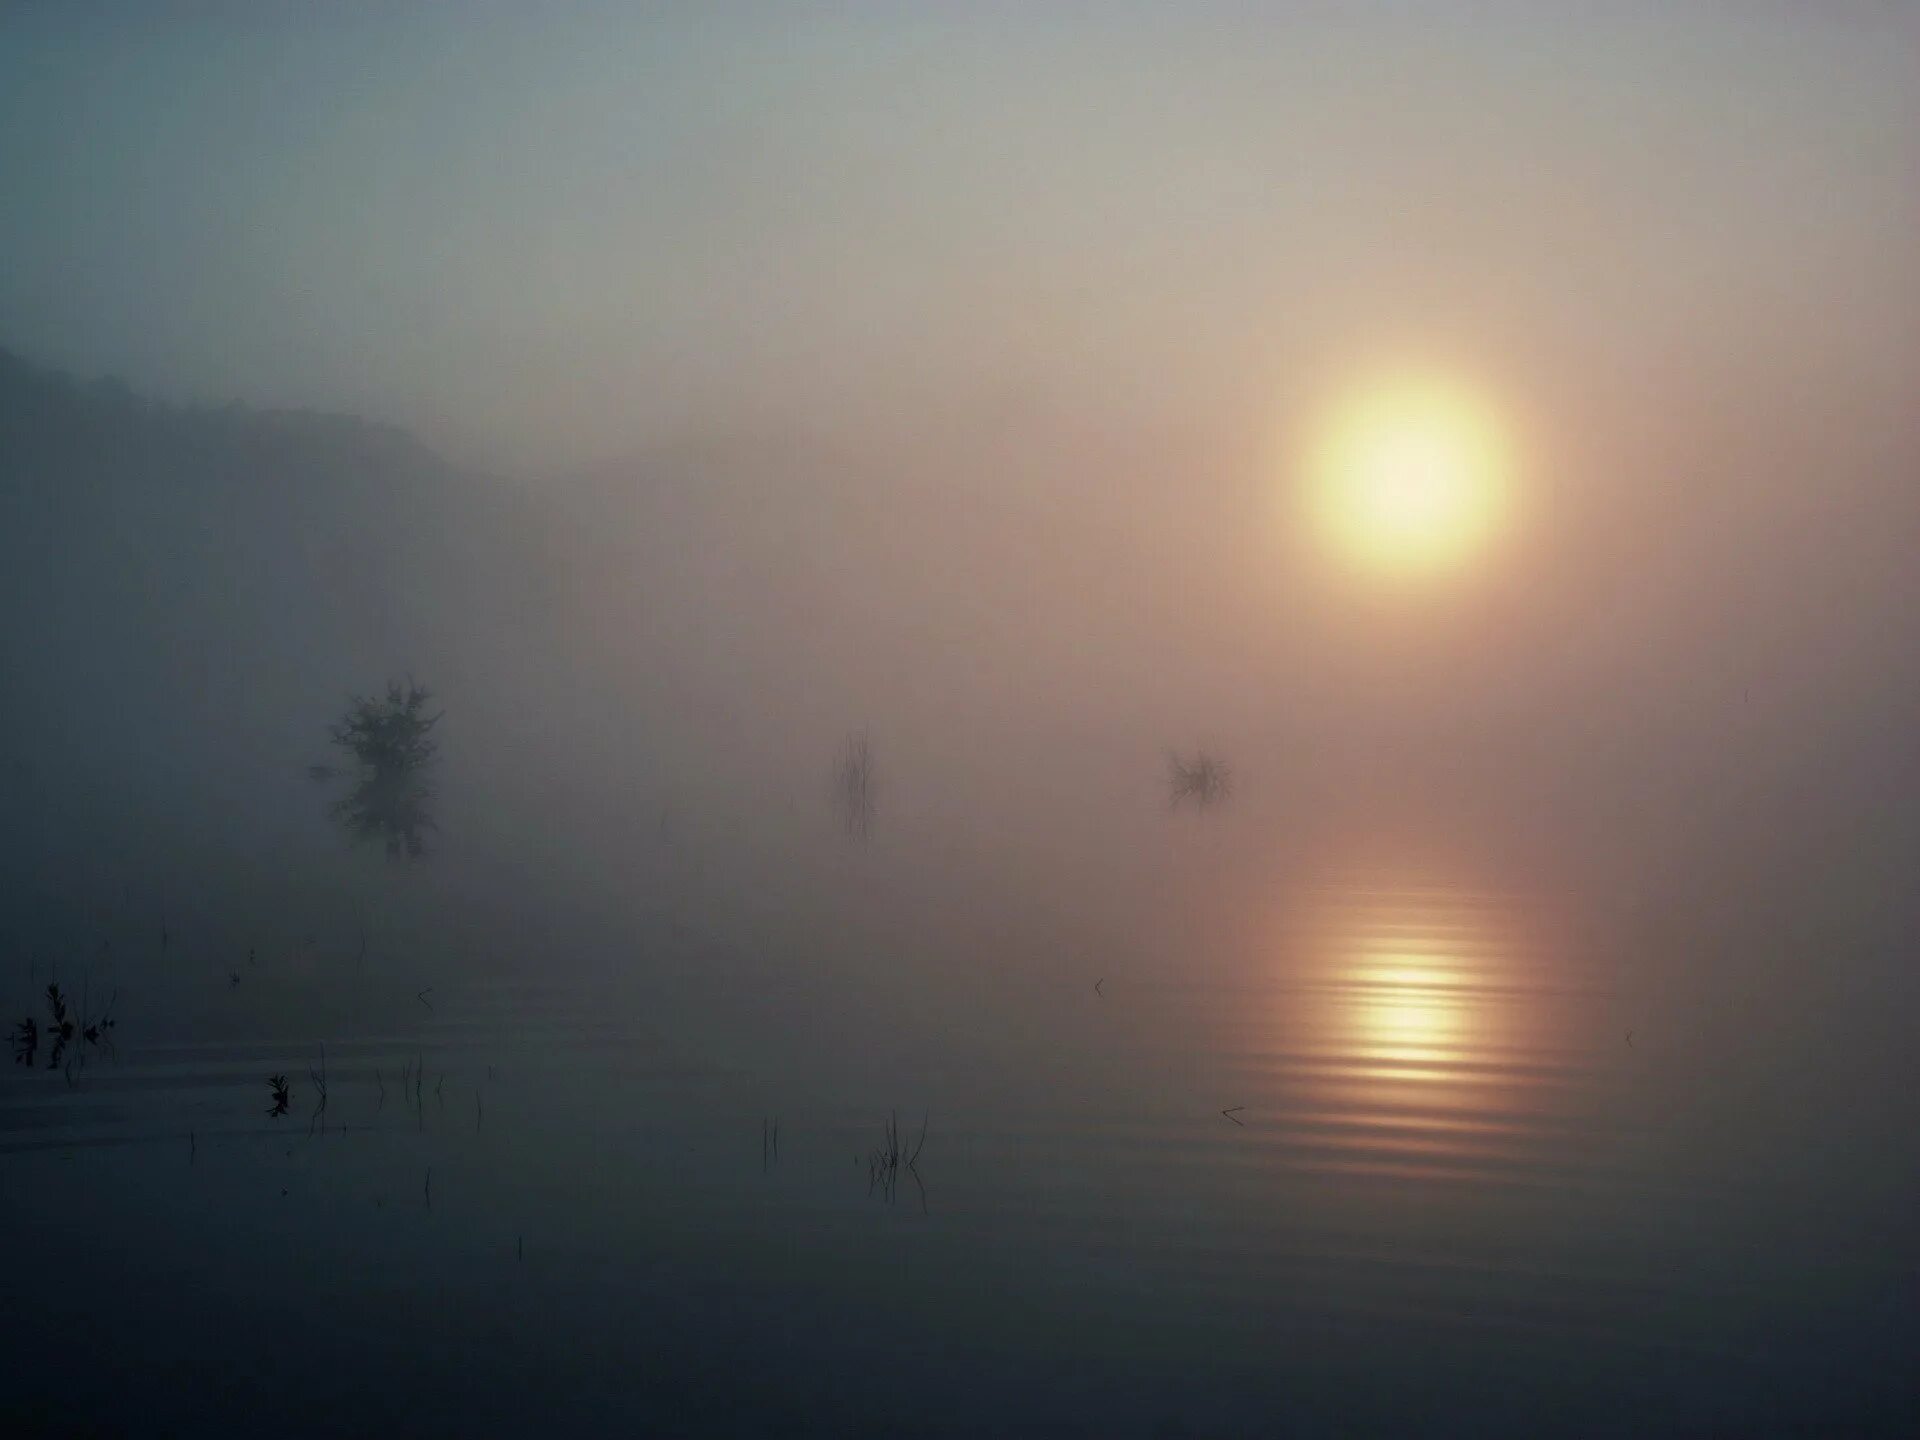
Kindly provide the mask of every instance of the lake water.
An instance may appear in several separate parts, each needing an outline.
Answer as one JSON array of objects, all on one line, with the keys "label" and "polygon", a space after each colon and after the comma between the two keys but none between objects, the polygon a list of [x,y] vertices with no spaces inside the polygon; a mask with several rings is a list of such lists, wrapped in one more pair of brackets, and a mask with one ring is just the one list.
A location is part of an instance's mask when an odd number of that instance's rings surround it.
[{"label": "lake water", "polygon": [[[1046,963],[963,964],[982,933],[960,919],[846,931],[863,964],[811,966],[790,953],[711,954],[676,925],[602,979],[569,978],[534,956],[515,978],[341,979],[275,955],[237,973],[181,962],[121,983],[117,1051],[68,1072],[12,1067],[0,1089],[0,1212],[8,1239],[4,1401],[26,1433],[508,1433],[1167,1436],[1920,1434],[1920,1149],[1909,988],[1887,981],[1871,939],[1782,932],[1778,919],[1564,887],[1512,889],[1361,868],[1227,879],[1155,933],[1096,939],[1045,926]],[[913,1165],[874,1160],[893,1115]],[[289,1076],[289,1113],[269,1116],[273,1073]],[[20,968],[18,1011],[47,978]]]}]

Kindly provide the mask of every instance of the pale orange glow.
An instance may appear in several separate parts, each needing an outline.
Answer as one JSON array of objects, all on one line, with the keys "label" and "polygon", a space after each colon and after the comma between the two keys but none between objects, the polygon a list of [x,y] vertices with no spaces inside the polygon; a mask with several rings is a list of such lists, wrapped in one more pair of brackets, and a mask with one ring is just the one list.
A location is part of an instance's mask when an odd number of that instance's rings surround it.
[{"label": "pale orange glow", "polygon": [[1560,1164],[1569,1115],[1592,1101],[1580,1048],[1592,1031],[1586,966],[1561,953],[1559,904],[1546,898],[1480,887],[1474,874],[1441,864],[1395,865],[1389,872],[1371,864],[1326,883],[1278,889],[1272,1045],[1293,1111],[1273,1118],[1272,1132],[1291,1165],[1345,1177],[1373,1176],[1405,1181],[1506,1185],[1544,1157]]},{"label": "pale orange glow", "polygon": [[1498,1090],[1509,1094],[1522,1083],[1499,1072],[1513,1050],[1530,1047],[1549,1017],[1525,992],[1533,965],[1524,917],[1500,898],[1450,884],[1331,887],[1289,907],[1294,921],[1303,926],[1304,954],[1297,962],[1305,1003],[1291,1002],[1284,1022],[1337,1067],[1326,1081],[1349,1104],[1393,1110],[1419,1091],[1425,1103],[1470,1104]]},{"label": "pale orange glow", "polygon": [[1356,968],[1353,982],[1359,995],[1354,1014],[1356,1038],[1363,1050],[1399,1058],[1443,1058],[1460,1042],[1461,1016],[1459,997],[1447,995],[1447,974],[1442,970],[1421,967],[1420,957],[1381,956],[1375,964],[1373,956]]},{"label": "pale orange glow", "polygon": [[1314,435],[1305,464],[1308,515],[1321,538],[1345,560],[1369,572],[1395,577],[1422,577],[1453,571],[1481,553],[1507,522],[1515,466],[1510,437],[1495,408],[1467,385],[1428,373],[1406,373],[1355,385],[1332,405]]}]

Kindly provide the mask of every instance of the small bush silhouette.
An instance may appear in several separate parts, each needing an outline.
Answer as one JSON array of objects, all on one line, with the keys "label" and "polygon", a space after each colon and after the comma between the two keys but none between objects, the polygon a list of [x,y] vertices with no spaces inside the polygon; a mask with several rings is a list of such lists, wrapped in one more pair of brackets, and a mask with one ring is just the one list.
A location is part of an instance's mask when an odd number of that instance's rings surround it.
[{"label": "small bush silhouette", "polygon": [[1231,770],[1225,762],[1203,751],[1197,751],[1192,761],[1185,761],[1176,752],[1168,751],[1168,776],[1171,807],[1176,808],[1190,800],[1197,809],[1205,810],[1226,800],[1231,792]]}]

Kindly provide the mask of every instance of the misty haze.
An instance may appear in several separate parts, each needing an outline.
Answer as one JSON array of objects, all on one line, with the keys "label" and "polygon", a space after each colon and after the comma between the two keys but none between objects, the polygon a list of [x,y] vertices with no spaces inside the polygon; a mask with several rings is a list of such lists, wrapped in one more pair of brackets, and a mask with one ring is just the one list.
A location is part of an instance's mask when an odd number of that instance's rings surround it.
[{"label": "misty haze", "polygon": [[0,997],[11,1062],[0,1076],[0,1431],[10,1435],[1309,1436],[1911,1436],[1920,1418],[1920,11],[1902,4],[1137,5],[17,5],[0,8]]}]

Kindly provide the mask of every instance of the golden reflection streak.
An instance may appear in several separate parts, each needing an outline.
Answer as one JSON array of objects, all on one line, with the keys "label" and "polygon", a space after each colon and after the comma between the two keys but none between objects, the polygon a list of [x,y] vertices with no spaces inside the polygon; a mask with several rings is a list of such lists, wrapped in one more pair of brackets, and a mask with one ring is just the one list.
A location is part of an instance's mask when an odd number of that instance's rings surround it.
[{"label": "golden reflection streak", "polygon": [[1356,1053],[1368,1060],[1406,1060],[1425,1063],[1425,1068],[1408,1070],[1407,1074],[1435,1079],[1443,1072],[1429,1067],[1456,1058],[1467,1041],[1468,1017],[1459,994],[1449,995],[1448,973],[1434,964],[1435,956],[1405,956],[1401,954],[1367,954],[1355,968],[1351,1021]]},{"label": "golden reflection streak", "polygon": [[1558,901],[1459,885],[1367,883],[1292,889],[1279,908],[1279,984],[1269,1035],[1279,1086],[1272,1132],[1289,1168],[1375,1180],[1503,1185],[1545,1183],[1578,1158],[1567,1147],[1595,1096],[1582,1032],[1589,977]]},{"label": "golden reflection streak", "polygon": [[[1412,1093],[1446,1087],[1471,1092],[1490,1109],[1512,1100],[1525,1108],[1527,1081],[1512,1062],[1542,1041],[1550,1022],[1539,1005],[1515,908],[1468,891],[1429,887],[1336,892],[1308,928],[1306,966],[1311,1015],[1305,1016],[1314,1050],[1365,1090],[1359,1109],[1409,1101]],[[1448,1105],[1467,1099],[1461,1092]]]}]

